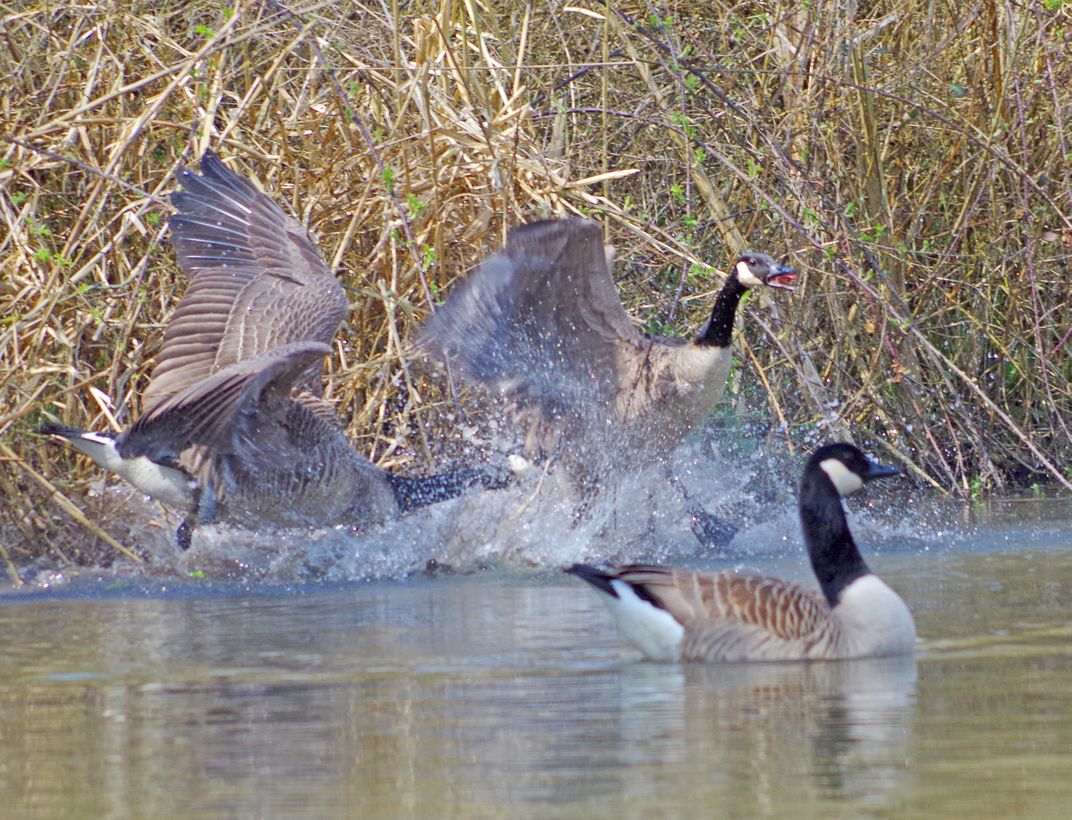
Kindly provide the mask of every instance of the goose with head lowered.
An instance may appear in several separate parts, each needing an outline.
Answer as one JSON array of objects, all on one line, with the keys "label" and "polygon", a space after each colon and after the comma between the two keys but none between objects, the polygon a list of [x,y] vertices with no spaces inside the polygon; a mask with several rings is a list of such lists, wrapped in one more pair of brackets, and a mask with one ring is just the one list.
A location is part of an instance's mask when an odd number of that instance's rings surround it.
[{"label": "goose with head lowered", "polygon": [[342,286],[326,265],[305,229],[247,180],[230,171],[210,150],[201,159],[201,176],[183,167],[178,174],[184,190],[171,195],[177,213],[170,217],[171,240],[189,285],[167,326],[150,384],[143,395],[143,414],[122,434],[84,432],[50,422],[40,431],[68,443],[143,492],[187,514],[176,536],[181,547],[188,548],[194,526],[217,521],[255,528],[347,525],[360,530],[398,516],[401,512],[455,496],[471,485],[497,486],[497,476],[478,468],[422,477],[403,477],[385,471],[358,454],[345,436],[322,392],[323,360],[349,305]]},{"label": "goose with head lowered", "polygon": [[869,570],[854,541],[840,500],[873,479],[896,475],[901,471],[872,462],[857,447],[843,442],[821,446],[806,463],[800,487],[799,509],[805,542],[821,591],[783,580],[746,574],[698,572],[648,565],[629,565],[606,570],[579,563],[566,570],[594,586],[615,617],[623,634],[651,659],[665,661],[765,661],[837,659],[912,653],[916,638],[913,618],[902,598]]},{"label": "goose with head lowered", "polygon": [[502,395],[522,428],[528,457],[560,455],[596,475],[621,465],[622,456],[650,457],[673,448],[709,414],[723,393],[732,358],[731,343],[735,315],[743,294],[759,285],[787,288],[796,273],[762,253],[746,252],[737,259],[715,301],[708,321],[694,339],[653,337],[634,327],[620,301],[610,275],[609,256],[600,224],[577,217],[533,222],[511,230],[504,248],[491,256],[461,284],[427,322],[418,341],[432,355],[455,366],[462,377]]}]

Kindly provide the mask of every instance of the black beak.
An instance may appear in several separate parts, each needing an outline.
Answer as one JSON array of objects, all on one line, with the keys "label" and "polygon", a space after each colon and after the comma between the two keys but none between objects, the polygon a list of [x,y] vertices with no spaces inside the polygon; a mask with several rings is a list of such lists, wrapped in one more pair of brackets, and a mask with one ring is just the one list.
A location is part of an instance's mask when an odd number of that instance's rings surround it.
[{"label": "black beak", "polygon": [[902,471],[898,468],[883,465],[872,461],[868,461],[867,468],[867,472],[861,476],[866,482],[875,479],[900,475]]}]

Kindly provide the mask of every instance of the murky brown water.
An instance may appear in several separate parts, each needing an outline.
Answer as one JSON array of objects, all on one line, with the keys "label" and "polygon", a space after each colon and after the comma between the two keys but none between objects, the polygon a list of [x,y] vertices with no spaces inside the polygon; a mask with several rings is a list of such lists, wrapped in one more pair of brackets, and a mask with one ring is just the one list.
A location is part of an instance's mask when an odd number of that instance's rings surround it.
[{"label": "murky brown water", "polygon": [[[263,816],[267,817],[390,816],[831,816],[1066,817],[1072,815],[1072,520],[1065,506],[1024,503],[977,535],[955,541],[889,543],[871,565],[903,593],[915,613],[923,641],[917,658],[822,664],[707,666],[646,664],[621,640],[598,600],[574,580],[550,571],[254,591],[194,581],[164,592],[159,581],[139,589],[114,581],[76,584],[61,595],[15,598],[0,606],[0,810],[3,816]],[[761,570],[805,579],[800,555],[753,563]]]}]

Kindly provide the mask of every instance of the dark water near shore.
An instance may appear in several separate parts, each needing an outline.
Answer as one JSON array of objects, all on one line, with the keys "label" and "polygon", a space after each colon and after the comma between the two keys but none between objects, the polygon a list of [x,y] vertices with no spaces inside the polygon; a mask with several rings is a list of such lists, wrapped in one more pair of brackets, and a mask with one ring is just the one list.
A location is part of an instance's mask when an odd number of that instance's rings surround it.
[{"label": "dark water near shore", "polygon": [[[813,664],[701,666],[647,664],[622,642],[596,596],[558,571],[501,569],[470,576],[261,588],[211,581],[107,577],[72,581],[55,591],[10,597],[0,608],[0,794],[5,816],[263,816],[268,817],[385,816],[834,816],[1067,817],[1072,806],[1072,522],[1066,501],[1019,501],[952,514],[947,522],[961,538],[885,538],[871,565],[907,598],[923,638],[916,658]],[[759,570],[807,580],[801,553],[749,561]]]}]

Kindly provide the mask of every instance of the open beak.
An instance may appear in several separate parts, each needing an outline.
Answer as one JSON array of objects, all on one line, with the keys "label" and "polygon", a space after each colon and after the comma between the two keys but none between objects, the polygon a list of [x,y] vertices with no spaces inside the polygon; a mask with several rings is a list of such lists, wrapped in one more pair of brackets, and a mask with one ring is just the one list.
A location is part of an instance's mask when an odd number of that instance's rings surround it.
[{"label": "open beak", "polygon": [[784,265],[776,264],[768,275],[765,277],[764,282],[767,286],[774,288],[783,289],[791,291],[796,289],[791,285],[797,279],[797,272],[792,268]]}]

